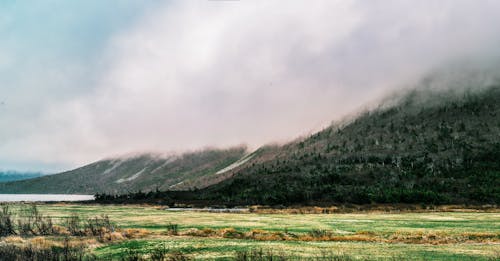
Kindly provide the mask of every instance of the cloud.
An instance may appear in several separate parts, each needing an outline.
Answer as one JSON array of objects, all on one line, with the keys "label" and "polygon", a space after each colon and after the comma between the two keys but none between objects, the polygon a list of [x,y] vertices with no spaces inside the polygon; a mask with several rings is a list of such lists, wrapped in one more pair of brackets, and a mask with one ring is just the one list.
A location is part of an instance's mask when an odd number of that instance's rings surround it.
[{"label": "cloud", "polygon": [[[273,141],[285,141],[320,128],[370,102],[381,98],[389,92],[416,82],[425,75],[459,61],[481,61],[496,57],[500,36],[494,26],[500,22],[500,3],[492,1],[285,1],[175,1],[145,12],[139,21],[110,36],[105,47],[99,49],[99,71],[90,72],[92,88],[61,99],[44,107],[34,119],[38,127],[36,132],[13,119],[20,135],[10,134],[0,151],[9,157],[46,162],[63,162],[74,166],[104,157],[134,151],[183,151],[208,146],[227,146],[246,143],[254,147]],[[60,77],[75,77],[62,71]]]},{"label": "cloud", "polygon": [[[99,78],[102,52],[110,37],[119,30],[135,20],[136,12],[150,8],[152,4],[140,6],[130,0],[120,1],[120,7],[111,1],[92,0],[76,3],[58,0],[49,0],[42,2],[1,1],[0,6],[0,69],[0,133],[0,169],[58,170],[74,164],[62,153],[72,148],[67,145],[56,147],[57,141],[80,136],[81,130],[72,133],[63,130],[72,131],[78,124],[79,114],[69,115],[64,104],[80,98],[98,87],[95,83]],[[53,128],[58,124],[62,129],[59,137],[53,137]],[[59,119],[52,120],[53,110],[60,111]],[[64,124],[59,124],[61,117],[65,117]]]}]

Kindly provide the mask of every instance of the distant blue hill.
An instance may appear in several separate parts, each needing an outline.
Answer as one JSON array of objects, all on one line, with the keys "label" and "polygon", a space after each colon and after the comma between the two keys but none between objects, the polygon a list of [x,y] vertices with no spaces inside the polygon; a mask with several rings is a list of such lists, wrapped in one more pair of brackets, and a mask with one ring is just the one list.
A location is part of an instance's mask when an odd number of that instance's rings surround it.
[{"label": "distant blue hill", "polygon": [[45,174],[38,172],[27,172],[7,171],[0,171],[0,182],[16,181],[23,180],[40,177],[45,175]]}]

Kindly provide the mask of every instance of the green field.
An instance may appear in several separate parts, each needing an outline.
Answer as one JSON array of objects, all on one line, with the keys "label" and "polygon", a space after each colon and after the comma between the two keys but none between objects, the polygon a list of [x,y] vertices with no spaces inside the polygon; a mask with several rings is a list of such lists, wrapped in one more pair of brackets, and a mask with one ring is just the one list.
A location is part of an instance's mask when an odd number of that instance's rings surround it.
[{"label": "green field", "polygon": [[[195,259],[227,259],[234,256],[236,252],[252,249],[271,250],[275,253],[284,253],[288,256],[305,257],[318,257],[326,253],[344,256],[355,259],[364,259],[459,260],[495,260],[500,258],[500,213],[460,212],[396,213],[312,214],[265,214],[243,213],[216,213],[185,211],[168,211],[159,207],[139,206],[62,205],[50,204],[39,206],[40,211],[54,218],[56,223],[75,213],[85,217],[105,214],[122,229],[147,229],[147,235],[134,239],[127,239],[95,244],[91,250],[96,256],[119,258],[130,249],[146,256],[150,250],[162,246],[172,251],[179,251]],[[264,233],[286,234],[300,236],[291,240],[242,238],[200,234],[203,229],[211,231],[223,231],[228,228],[232,228],[240,234],[248,234],[258,230]],[[305,236],[314,229],[331,233],[328,241],[317,239],[310,240]],[[178,235],[167,234],[170,224],[178,224]]]}]

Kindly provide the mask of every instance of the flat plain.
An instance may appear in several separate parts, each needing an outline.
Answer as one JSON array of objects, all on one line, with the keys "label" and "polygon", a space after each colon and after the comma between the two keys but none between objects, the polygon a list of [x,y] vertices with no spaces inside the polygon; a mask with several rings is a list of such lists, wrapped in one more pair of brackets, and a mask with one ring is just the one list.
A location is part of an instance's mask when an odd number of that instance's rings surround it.
[{"label": "flat plain", "polygon": [[[136,236],[120,238],[108,242],[91,241],[87,244],[93,254],[99,257],[119,259],[132,250],[145,257],[154,249],[161,247],[182,253],[191,258],[198,259],[231,259],[239,251],[261,250],[298,258],[316,258],[327,255],[343,256],[349,259],[378,260],[392,259],[425,260],[497,260],[500,256],[500,212],[455,211],[451,212],[390,212],[371,212],[320,214],[305,214],[219,213],[192,211],[171,211],[159,206],[118,205],[45,204],[41,204],[37,206],[41,213],[54,219],[54,223],[61,223],[72,215],[76,214],[84,218],[105,215],[119,228],[123,230],[135,231]],[[13,210],[19,205],[13,205]]]}]

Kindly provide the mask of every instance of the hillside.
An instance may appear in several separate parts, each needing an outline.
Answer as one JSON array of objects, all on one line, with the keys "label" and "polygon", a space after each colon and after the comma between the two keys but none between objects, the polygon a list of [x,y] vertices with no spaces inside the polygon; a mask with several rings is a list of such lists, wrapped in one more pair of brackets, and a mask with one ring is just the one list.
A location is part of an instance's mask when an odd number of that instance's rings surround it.
[{"label": "hillside", "polygon": [[0,171],[0,182],[4,182],[22,180],[34,178],[43,176],[45,174],[43,174],[39,172],[27,172],[9,171]]},{"label": "hillside", "polygon": [[500,87],[496,86],[474,92],[426,91],[413,91],[389,105],[364,113],[351,122],[332,126],[307,138],[278,147],[263,148],[261,154],[239,168],[232,171],[233,177],[199,192],[194,198],[240,204],[290,204],[311,202],[392,203],[500,203]]},{"label": "hillside", "polygon": [[167,190],[183,184],[203,184],[196,181],[204,176],[219,175],[220,171],[244,157],[247,152],[244,147],[237,147],[226,150],[207,150],[179,155],[168,156],[147,154],[102,160],[77,169],[57,174],[26,180],[4,183],[0,183],[0,193],[75,193],[86,194],[103,193],[122,194],[130,192],[141,191]]},{"label": "hillside", "polygon": [[[28,180],[0,184],[0,193],[82,193],[131,194],[117,198],[111,196],[112,200],[134,200],[135,195],[142,200],[146,199],[143,193],[132,194],[138,191],[152,191],[146,198],[163,199],[167,202],[198,201],[232,204],[308,204],[345,202],[360,203],[500,203],[500,98],[500,86],[495,86],[473,91],[460,91],[419,89],[390,100],[378,108],[367,111],[351,120],[336,124],[310,136],[283,145],[265,146],[250,154],[243,147],[226,150],[210,150],[169,157],[149,155],[104,160],[64,173]],[[100,199],[111,199],[104,194]]]}]

